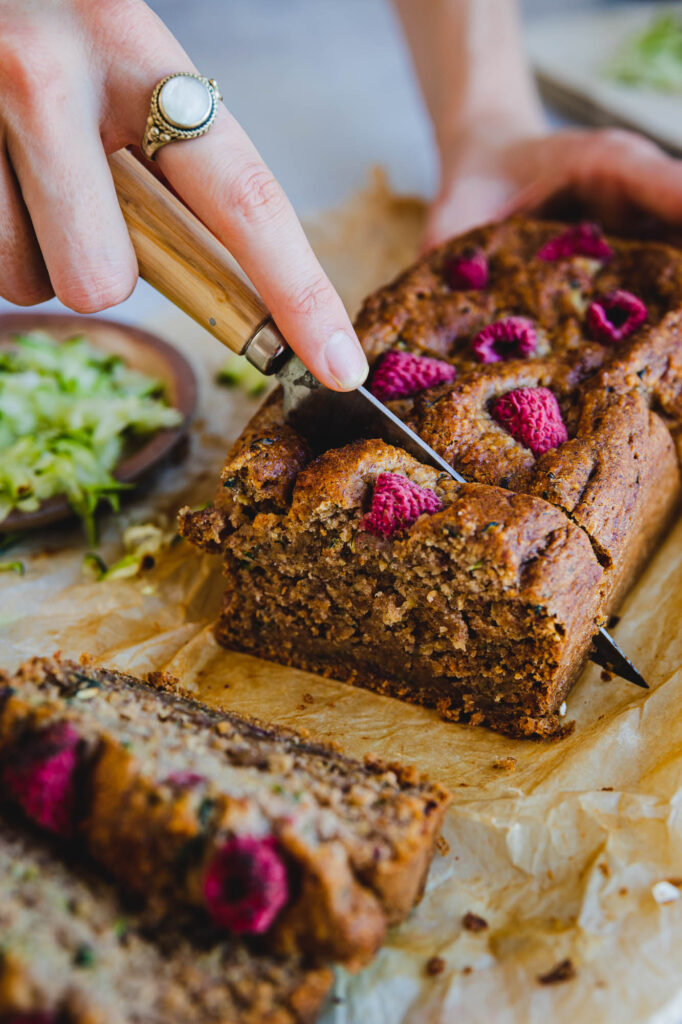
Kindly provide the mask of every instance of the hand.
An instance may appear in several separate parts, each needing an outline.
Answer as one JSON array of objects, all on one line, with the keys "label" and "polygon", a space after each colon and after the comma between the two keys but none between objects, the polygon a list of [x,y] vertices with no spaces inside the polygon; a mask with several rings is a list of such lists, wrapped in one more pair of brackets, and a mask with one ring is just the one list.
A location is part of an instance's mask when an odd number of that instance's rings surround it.
[{"label": "hand", "polygon": [[[66,305],[80,312],[93,312],[123,301],[136,285],[137,265],[106,162],[106,154],[130,144],[140,143],[154,86],[167,73],[196,70],[180,45],[142,0],[0,0],[0,296],[26,306],[56,294]],[[230,250],[253,282],[291,346],[322,382],[340,391],[357,386],[366,376],[367,364],[344,307],[314,255],[287,198],[240,126],[222,105],[215,124],[203,138],[166,145],[156,158],[160,170],[182,199]]]},{"label": "hand", "polygon": [[657,146],[638,134],[615,129],[562,131],[554,134],[508,130],[497,142],[493,125],[480,125],[475,132],[441,149],[442,181],[440,192],[429,213],[423,247],[428,248],[479,224],[500,219],[517,212],[537,211],[554,199],[567,197],[577,201],[581,211],[610,229],[629,231],[643,212],[661,221],[682,225],[682,162],[669,157]]}]

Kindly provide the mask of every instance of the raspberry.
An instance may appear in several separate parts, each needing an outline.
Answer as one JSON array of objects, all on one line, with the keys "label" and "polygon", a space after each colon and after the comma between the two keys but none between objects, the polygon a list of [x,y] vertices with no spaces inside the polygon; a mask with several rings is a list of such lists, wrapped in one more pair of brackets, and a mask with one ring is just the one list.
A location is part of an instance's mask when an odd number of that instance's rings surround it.
[{"label": "raspberry", "polygon": [[477,360],[483,363],[489,363],[527,357],[535,352],[537,344],[536,332],[531,322],[525,318],[513,316],[497,321],[483,328],[474,339],[471,349]]},{"label": "raspberry", "polygon": [[553,262],[575,256],[582,256],[595,259],[607,263],[613,256],[613,251],[604,238],[600,226],[589,222],[583,222],[548,240],[537,253],[538,258],[549,262]]},{"label": "raspberry", "polygon": [[644,303],[636,296],[624,290],[616,290],[594,301],[589,305],[587,313],[587,322],[590,335],[596,340],[604,344],[614,344],[623,340],[633,333],[647,319],[647,309]]},{"label": "raspberry", "polygon": [[192,788],[202,783],[205,779],[203,775],[189,771],[179,771],[170,774],[162,781],[166,784],[180,788]]},{"label": "raspberry", "polygon": [[285,864],[277,851],[275,838],[238,837],[228,841],[219,848],[208,867],[204,883],[204,895],[207,908],[212,919],[218,926],[226,928],[235,934],[261,934],[267,930],[288,899],[289,891]]},{"label": "raspberry", "polygon": [[362,519],[362,528],[373,534],[388,537],[413,523],[423,514],[432,514],[440,510],[442,503],[434,491],[418,485],[401,475],[389,473],[381,473],[376,479],[369,512]]},{"label": "raspberry", "polygon": [[383,401],[413,395],[422,390],[452,381],[456,375],[456,369],[444,361],[428,357],[418,356],[409,353],[397,351],[389,351],[381,359],[373,374],[370,386],[371,393]]},{"label": "raspberry", "polygon": [[543,387],[515,389],[495,399],[491,405],[491,413],[494,419],[516,440],[530,449],[536,455],[540,455],[566,441],[568,436],[556,398],[551,391]]},{"label": "raspberry", "polygon": [[31,821],[54,834],[67,837],[73,833],[76,797],[76,775],[79,760],[78,749],[80,737],[69,723],[57,723],[28,738],[17,756],[3,768],[1,778],[3,788]]},{"label": "raspberry", "polygon": [[489,278],[489,271],[486,256],[482,250],[474,249],[467,249],[460,254],[452,257],[445,262],[443,269],[443,275],[448,285],[454,290],[482,290],[487,286]]}]

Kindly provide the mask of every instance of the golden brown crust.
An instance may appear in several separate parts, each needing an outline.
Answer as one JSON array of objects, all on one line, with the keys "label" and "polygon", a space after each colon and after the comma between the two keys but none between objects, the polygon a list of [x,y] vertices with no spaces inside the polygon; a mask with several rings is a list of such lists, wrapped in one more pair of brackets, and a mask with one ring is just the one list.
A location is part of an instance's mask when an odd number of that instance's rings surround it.
[{"label": "golden brown crust", "polygon": [[111,885],[71,857],[68,867],[57,850],[3,818],[0,834],[0,922],[3,928],[0,949],[0,1020],[44,1019],[65,1024],[124,1024],[132,1020],[145,1024],[314,1024],[334,978],[328,967],[314,968],[297,956],[281,958],[250,950],[244,942],[211,936],[190,918],[157,919],[121,901]]},{"label": "golden brown crust", "polygon": [[[594,632],[602,603],[603,572],[584,532],[544,500],[480,485],[463,485],[380,441],[367,441],[325,453],[301,472],[287,516],[262,515],[233,535],[225,549],[226,566],[232,585],[227,592],[217,638],[228,645],[437,707],[446,718],[494,722],[506,732],[555,732],[562,727],[555,715]],[[410,530],[389,540],[371,536],[360,528],[366,500],[377,474],[396,471],[439,495],[444,507],[433,515],[421,517]]]},{"label": "golden brown crust", "polygon": [[[0,705],[0,770],[44,727],[66,723],[77,732],[83,747],[78,776],[78,812],[74,839],[127,890],[142,895],[161,908],[192,906],[205,913],[205,876],[218,849],[233,836],[270,835],[288,868],[289,900],[260,941],[284,955],[304,952],[316,962],[339,961],[353,971],[370,961],[382,943],[387,925],[405,917],[420,894],[434,841],[451,797],[442,787],[428,783],[411,769],[399,769],[374,761],[365,765],[291,731],[269,728],[180,696],[173,680],[157,678],[159,689],[113,671],[51,659],[34,659],[20,669]],[[398,893],[385,880],[398,877],[403,890]],[[191,783],[176,780],[189,774]]]},{"label": "golden brown crust", "polygon": [[[489,500],[481,484],[535,498],[536,504],[508,507],[521,524],[544,523],[552,505],[561,525],[527,570],[521,587],[504,594],[509,606],[494,638],[478,619],[489,613],[489,590],[481,589],[484,614],[475,612],[475,586],[462,586],[459,558],[469,565],[469,549],[450,547],[448,570],[460,580],[456,601],[468,603],[464,615],[441,595],[432,599],[433,621],[406,631],[402,607],[419,593],[386,596],[384,571],[377,563],[371,576],[359,525],[361,509],[379,471],[400,473],[445,495],[446,487],[401,452],[376,448],[378,442],[347,446],[310,463],[308,456],[295,462],[297,481],[284,508],[256,506],[252,492],[239,492],[247,511],[236,533],[221,540],[228,585],[218,636],[223,643],[437,706],[445,716],[485,722],[516,734],[545,734],[561,728],[555,713],[587,654],[589,631],[615,608],[650,555],[677,506],[682,489],[678,449],[682,452],[682,255],[665,245],[608,239],[614,254],[609,262],[579,256],[548,262],[537,257],[542,246],[566,226],[518,219],[479,229],[439,247],[366,301],[357,319],[358,333],[372,366],[390,349],[444,358],[457,368],[455,381],[387,403],[473,484],[457,494],[458,515],[483,518]],[[564,632],[560,656],[544,637],[542,680],[515,658],[508,663],[516,701],[498,679],[487,695],[468,686],[466,666],[450,657],[450,687],[428,681],[425,666],[418,673],[409,646],[418,632],[424,649],[433,649],[423,630],[438,630],[438,615],[460,643],[496,642],[499,656],[509,657],[504,638],[520,640],[518,602],[542,592],[537,606],[548,612],[554,594],[565,606],[557,613]],[[491,400],[518,387],[546,387],[556,395],[569,440],[537,457],[491,417]],[[588,336],[587,309],[593,299],[617,289],[628,289],[647,305],[647,322],[619,344],[603,344]],[[530,319],[538,341],[532,357],[481,365],[471,345],[475,334],[486,324],[509,315]],[[353,520],[358,540],[353,556],[358,575],[353,585],[350,559],[344,568],[347,590],[335,592],[327,576],[336,556],[320,542],[305,551],[303,538],[311,522],[321,523],[330,512]],[[452,291],[445,270],[449,260],[471,248],[486,254],[491,281],[480,291]],[[482,547],[488,578],[508,579],[509,540]],[[401,677],[378,665],[380,646],[387,652],[400,640],[408,645],[408,665]],[[434,545],[424,518],[408,531],[414,565]],[[249,443],[282,415],[275,392],[263,421],[255,420]],[[365,647],[372,646],[367,620],[375,631],[377,664],[353,650],[353,638],[362,631]],[[262,579],[260,546],[281,576],[279,591]],[[574,589],[590,612],[578,622],[566,610]],[[386,559],[406,558],[405,542],[400,537],[388,546]],[[339,616],[338,601],[354,603],[366,618],[348,616]],[[307,639],[302,594],[315,612]],[[569,525],[581,532],[587,547],[576,561],[577,541]],[[445,569],[434,567],[433,588],[439,590]],[[380,610],[370,615],[367,603],[372,593]],[[286,546],[286,556],[270,543],[273,536]]]},{"label": "golden brown crust", "polygon": [[[679,502],[680,482],[677,454],[668,428],[682,419],[682,346],[681,342],[682,258],[667,246],[610,240],[615,256],[606,266],[579,258],[550,264],[537,261],[537,252],[545,240],[561,231],[561,225],[514,221],[480,230],[438,249],[427,261],[429,273],[443,285],[439,267],[464,245],[476,245],[489,254],[495,307],[493,319],[507,314],[529,316],[538,333],[538,357],[482,366],[472,361],[469,347],[471,332],[455,330],[446,355],[460,370],[456,384],[425,392],[410,405],[409,422],[436,450],[469,479],[504,486],[541,496],[563,508],[589,535],[600,559],[610,572],[610,607],[615,607],[640,570]],[[569,442],[537,458],[492,420],[488,406],[496,396],[515,387],[549,386],[557,396],[569,434]],[[604,346],[590,340],[585,334],[585,309],[591,298],[618,288],[626,288],[645,300],[649,314],[646,325],[618,346]],[[383,294],[383,314],[391,323],[393,306],[410,306],[409,296],[423,286],[424,265],[418,264]],[[374,321],[366,312],[359,319],[363,342],[376,350]],[[489,304],[488,298],[456,292],[450,302]],[[382,335],[382,352],[396,343],[396,332]],[[440,296],[436,293],[433,304],[440,309]]]}]

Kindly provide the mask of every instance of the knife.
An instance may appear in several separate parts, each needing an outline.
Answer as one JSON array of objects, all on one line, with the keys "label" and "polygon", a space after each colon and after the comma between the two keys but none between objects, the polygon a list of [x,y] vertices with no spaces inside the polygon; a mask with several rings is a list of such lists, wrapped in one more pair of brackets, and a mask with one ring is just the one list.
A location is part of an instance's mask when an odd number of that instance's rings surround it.
[{"label": "knife", "polygon": [[[432,465],[462,484],[467,481],[363,385],[351,392],[335,392],[323,387],[290,349],[250,281],[221,242],[132,154],[123,149],[108,158],[119,201],[137,258],[140,275],[236,354],[243,355],[264,374],[277,376],[284,390],[284,413],[309,438],[323,435],[326,448],[361,437],[377,436],[404,449],[419,461]],[[647,682],[602,626],[594,638],[590,659],[617,675],[648,690]]]},{"label": "knife", "polygon": [[[357,437],[379,436],[388,442],[403,448],[419,461],[429,464],[449,474],[455,480],[461,483],[468,482],[420,437],[363,386],[351,392],[340,393],[325,389],[295,355],[290,354],[287,359],[286,351],[277,355],[278,369],[275,374],[283,387],[285,417],[299,426],[304,436],[313,438],[316,433],[324,436],[325,447],[334,447]],[[594,637],[589,655],[590,660],[618,676],[642,688],[649,689],[648,684],[632,662],[627,657],[603,625]]]}]

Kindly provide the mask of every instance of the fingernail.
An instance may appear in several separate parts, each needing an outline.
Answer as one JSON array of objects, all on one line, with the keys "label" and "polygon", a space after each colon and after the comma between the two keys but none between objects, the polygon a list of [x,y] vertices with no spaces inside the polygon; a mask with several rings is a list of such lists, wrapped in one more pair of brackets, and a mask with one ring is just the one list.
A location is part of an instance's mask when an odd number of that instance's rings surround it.
[{"label": "fingernail", "polygon": [[332,334],[325,347],[325,356],[329,372],[341,389],[350,390],[359,386],[366,378],[369,367],[364,353],[359,343],[345,332],[340,330]]}]

